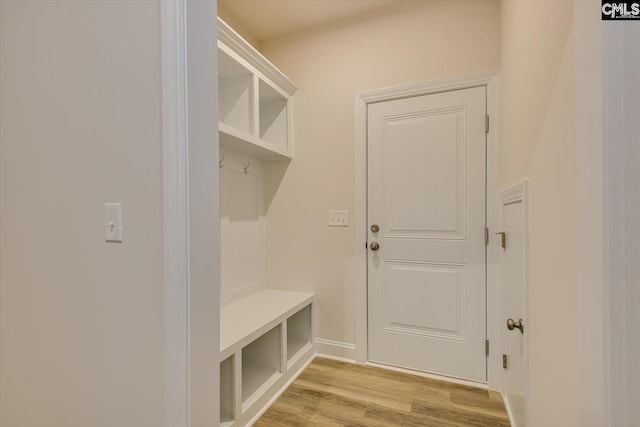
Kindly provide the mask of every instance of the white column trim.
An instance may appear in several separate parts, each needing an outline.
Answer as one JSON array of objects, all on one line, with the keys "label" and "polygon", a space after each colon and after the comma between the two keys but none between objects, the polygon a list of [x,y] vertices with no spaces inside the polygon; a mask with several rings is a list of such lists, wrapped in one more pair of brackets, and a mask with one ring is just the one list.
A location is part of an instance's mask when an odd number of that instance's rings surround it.
[{"label": "white column trim", "polygon": [[219,421],[219,303],[220,293],[219,260],[219,188],[216,161],[218,157],[217,64],[217,17],[215,0],[200,1],[166,0],[161,3],[162,19],[163,164],[164,264],[164,317],[165,359],[164,426],[169,427],[188,427],[192,425],[216,425]]},{"label": "white column trim", "polygon": [[355,245],[354,265],[355,269],[354,275],[355,285],[355,362],[365,364],[368,360],[368,303],[367,280],[367,255],[366,250],[367,232],[367,109],[369,92],[365,94],[356,94],[355,101],[355,200],[354,215]]},{"label": "white column trim", "polygon": [[184,21],[186,3],[182,0],[162,2],[163,74],[163,185],[164,250],[165,370],[165,427],[189,426],[189,422],[188,327],[188,190],[188,168],[186,118],[185,70],[186,66],[185,26]]},{"label": "white column trim", "polygon": [[186,76],[188,179],[188,341],[188,417],[190,426],[214,426],[220,423],[220,387],[219,378],[220,346],[220,242],[219,171],[217,163],[219,159],[217,38],[217,4],[215,0],[187,1],[185,2],[186,56]]},{"label": "white column trim", "polygon": [[189,427],[189,309],[188,286],[189,282],[188,195],[188,163],[186,89],[186,0],[167,0],[162,3],[162,70],[163,92],[163,137],[162,141],[163,161],[164,275],[164,314],[165,390],[164,397],[165,427]]},{"label": "white column trim", "polygon": [[[499,202],[498,190],[499,186],[499,121],[498,70],[492,70],[421,83],[358,93],[355,97],[355,116],[356,120],[355,139],[355,205],[354,222],[356,238],[355,246],[356,318],[356,343],[355,356],[358,363],[368,362],[367,287],[367,259],[365,245],[367,240],[366,205],[367,167],[367,106],[371,103],[473,87],[483,86],[487,87],[487,112],[491,118],[491,123],[487,138],[487,225],[492,231],[496,223],[496,207]],[[499,349],[500,323],[499,310],[489,310],[495,303],[499,304],[501,291],[496,280],[496,260],[492,250],[493,245],[489,245],[487,269],[487,298],[491,304],[487,310],[487,333],[493,349]],[[501,381],[499,351],[492,350],[488,360],[488,385],[499,390]]]},{"label": "white column trim", "polygon": [[630,427],[629,413],[631,413],[628,389],[630,377],[628,372],[627,343],[629,327],[626,301],[628,297],[626,277],[627,254],[625,241],[627,237],[625,203],[626,195],[625,180],[625,135],[627,127],[624,122],[625,114],[625,23],[607,24],[602,27],[603,62],[603,120],[602,131],[603,169],[602,180],[603,202],[603,272],[604,280],[603,302],[605,382],[605,413],[607,426]]}]

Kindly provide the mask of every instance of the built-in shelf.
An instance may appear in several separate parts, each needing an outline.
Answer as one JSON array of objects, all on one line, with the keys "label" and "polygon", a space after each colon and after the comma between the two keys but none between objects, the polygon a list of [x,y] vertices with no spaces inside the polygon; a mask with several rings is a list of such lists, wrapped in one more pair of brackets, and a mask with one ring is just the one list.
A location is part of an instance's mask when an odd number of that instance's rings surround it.
[{"label": "built-in shelf", "polygon": [[232,424],[234,420],[234,357],[232,355],[220,363],[220,422],[222,426]]},{"label": "built-in shelf", "polygon": [[260,138],[270,144],[288,152],[288,121],[287,117],[289,101],[287,97],[264,81],[259,79],[259,120]]},{"label": "built-in shelf", "polygon": [[220,351],[222,356],[226,358],[239,346],[243,347],[263,334],[276,325],[281,323],[290,316],[313,302],[314,293],[283,291],[279,290],[265,289],[221,307]]},{"label": "built-in shelf", "polygon": [[256,155],[268,160],[292,158],[292,145],[291,100],[296,88],[290,80],[225,23],[218,17],[218,40],[220,141],[227,146]]},{"label": "built-in shelf", "polygon": [[307,305],[287,319],[287,363],[290,364],[294,363],[300,354],[304,353],[308,347],[312,345],[311,323],[312,321],[312,309],[311,305]]},{"label": "built-in shelf", "polygon": [[254,80],[252,72],[241,64],[222,48],[218,48],[218,57],[219,111],[219,118],[220,122],[239,131],[250,134],[254,133],[254,113],[253,108],[254,88]]},{"label": "built-in shelf", "polygon": [[242,393],[243,411],[250,405],[267,389],[278,379],[282,372],[281,359],[281,325],[278,325],[257,339],[253,341],[242,349]]},{"label": "built-in shelf", "polygon": [[229,148],[255,156],[259,157],[265,160],[272,160],[291,159],[291,154],[281,147],[272,144],[255,136],[232,127],[220,121],[219,126],[219,138],[221,147]]},{"label": "built-in shelf", "polygon": [[[221,422],[226,426],[241,425],[257,411],[256,407],[264,404],[275,391],[293,377],[314,355],[313,336],[313,309],[314,293],[308,293],[265,289],[221,307],[220,356],[223,361],[220,366],[221,388]],[[240,367],[235,366],[236,361],[240,361]]]},{"label": "built-in shelf", "polygon": [[220,425],[224,427],[242,427],[253,422],[266,405],[294,379],[314,357],[314,294],[266,289],[266,223],[264,209],[265,161],[292,159],[292,97],[297,88],[290,80],[218,17],[218,43],[219,127],[220,155],[212,165],[220,170],[220,198],[221,218],[222,282],[220,324]]}]

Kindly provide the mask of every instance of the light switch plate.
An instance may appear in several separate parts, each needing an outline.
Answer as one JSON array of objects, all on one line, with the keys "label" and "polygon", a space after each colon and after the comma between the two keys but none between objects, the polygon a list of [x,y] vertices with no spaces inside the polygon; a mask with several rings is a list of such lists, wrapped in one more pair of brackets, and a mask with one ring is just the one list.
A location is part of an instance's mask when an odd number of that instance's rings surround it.
[{"label": "light switch plate", "polygon": [[122,214],[121,203],[105,203],[105,240],[109,242],[122,242]]},{"label": "light switch plate", "polygon": [[329,226],[340,227],[348,227],[349,223],[349,210],[329,210]]}]

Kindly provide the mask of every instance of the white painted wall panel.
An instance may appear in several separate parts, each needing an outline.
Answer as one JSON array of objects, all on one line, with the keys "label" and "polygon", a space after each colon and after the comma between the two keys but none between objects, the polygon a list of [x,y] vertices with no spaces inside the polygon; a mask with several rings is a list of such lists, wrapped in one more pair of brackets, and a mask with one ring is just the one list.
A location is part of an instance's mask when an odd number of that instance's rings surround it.
[{"label": "white painted wall panel", "polygon": [[[0,426],[85,426],[106,427],[129,425],[155,427],[163,425],[164,407],[163,266],[162,177],[161,21],[160,2],[1,1],[0,6],[0,318]],[[124,228],[123,243],[105,243],[103,230],[104,202],[122,201]]]},{"label": "white painted wall panel", "polygon": [[625,24],[623,36],[625,41],[624,60],[624,114],[622,119],[624,124],[624,153],[625,162],[624,166],[625,232],[625,247],[626,269],[625,273],[626,293],[626,317],[627,333],[626,337],[627,349],[626,355],[627,367],[628,418],[630,422],[640,420],[640,405],[636,404],[640,399],[640,331],[640,261],[640,229],[637,221],[640,216],[640,193],[638,189],[640,185],[640,145],[637,138],[640,133],[640,79],[640,53],[637,42],[640,38],[640,27],[631,22]]},{"label": "white painted wall panel", "polygon": [[220,155],[225,157],[219,170],[220,175],[221,265],[221,304],[226,304],[265,287],[264,277],[265,251],[264,179],[262,160],[231,149],[223,149]]}]

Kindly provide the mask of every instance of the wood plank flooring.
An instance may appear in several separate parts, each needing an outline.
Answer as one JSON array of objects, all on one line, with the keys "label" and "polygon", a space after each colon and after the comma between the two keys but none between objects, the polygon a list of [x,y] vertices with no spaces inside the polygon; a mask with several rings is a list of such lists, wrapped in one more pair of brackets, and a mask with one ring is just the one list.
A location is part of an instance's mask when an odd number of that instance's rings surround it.
[{"label": "wood plank flooring", "polygon": [[322,426],[412,427],[416,426],[471,427],[494,427],[511,426],[500,393],[421,377],[373,367],[346,363],[317,357],[253,426],[259,427]]}]

